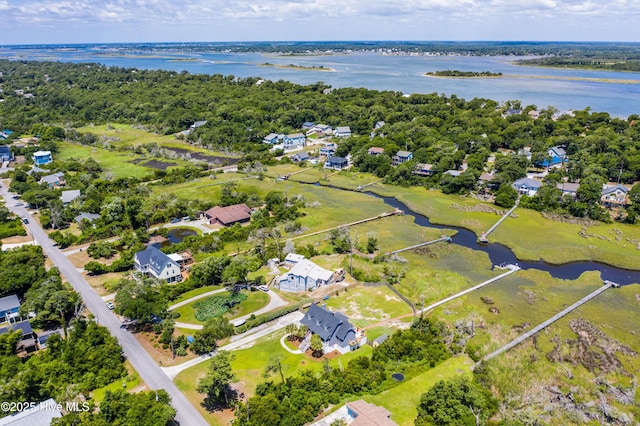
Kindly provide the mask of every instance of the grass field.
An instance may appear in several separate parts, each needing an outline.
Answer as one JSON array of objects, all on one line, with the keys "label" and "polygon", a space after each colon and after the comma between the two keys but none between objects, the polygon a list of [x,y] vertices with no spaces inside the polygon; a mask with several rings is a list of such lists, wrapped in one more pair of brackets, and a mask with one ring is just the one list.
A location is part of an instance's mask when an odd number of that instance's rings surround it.
[{"label": "grass field", "polygon": [[455,376],[464,375],[471,377],[472,374],[471,369],[473,362],[465,356],[458,356],[447,360],[433,368],[393,388],[376,395],[365,396],[363,400],[386,408],[392,412],[391,419],[401,426],[408,426],[413,425],[417,415],[417,408],[422,394],[426,392],[433,386],[440,381],[455,377]]},{"label": "grass field", "polygon": [[[266,293],[259,291],[254,292],[246,292],[247,299],[242,302],[225,313],[224,318],[231,319],[251,313],[267,305],[269,301],[269,297]],[[211,297],[228,295],[230,293],[219,293],[221,294],[206,297],[192,302],[177,308],[172,311],[180,314],[179,320],[180,322],[196,324],[202,324],[206,321],[201,321],[196,318],[196,309],[193,307],[199,302],[204,301]],[[190,296],[194,297],[195,295]]]}]

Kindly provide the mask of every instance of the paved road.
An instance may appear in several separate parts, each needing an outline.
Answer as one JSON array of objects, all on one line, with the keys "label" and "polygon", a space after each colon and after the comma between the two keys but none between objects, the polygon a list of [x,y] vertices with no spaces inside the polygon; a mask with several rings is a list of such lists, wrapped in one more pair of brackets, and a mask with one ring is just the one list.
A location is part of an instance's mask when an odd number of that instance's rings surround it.
[{"label": "paved road", "polygon": [[171,380],[153,360],[131,333],[120,327],[121,323],[114,313],[107,308],[105,303],[67,258],[54,244],[24,206],[15,207],[16,201],[12,199],[4,185],[0,189],[0,194],[5,198],[7,207],[19,216],[28,219],[27,229],[67,280],[81,296],[85,305],[96,317],[99,323],[108,328],[111,334],[117,338],[128,359],[150,389],[165,389],[172,398],[172,404],[177,412],[176,419],[183,425],[208,425],[208,423],[196,409],[178,389]]}]

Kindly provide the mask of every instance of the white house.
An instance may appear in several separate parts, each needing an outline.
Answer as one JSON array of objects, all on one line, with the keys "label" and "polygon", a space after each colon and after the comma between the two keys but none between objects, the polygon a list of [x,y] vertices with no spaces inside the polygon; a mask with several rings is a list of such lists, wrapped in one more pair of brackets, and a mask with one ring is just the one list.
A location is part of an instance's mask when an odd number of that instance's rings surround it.
[{"label": "white house", "polygon": [[51,151],[37,151],[35,152],[34,152],[32,157],[34,162],[36,166],[48,164],[52,162],[52,156]]},{"label": "white house", "polygon": [[324,269],[307,259],[302,259],[297,262],[288,272],[280,276],[278,280],[280,289],[284,291],[290,291],[294,292],[311,290],[323,285],[327,285],[333,282],[334,278],[334,272]]},{"label": "white house", "polygon": [[333,132],[333,136],[341,138],[347,138],[351,137],[351,131],[349,126],[338,126]]},{"label": "white house", "polygon": [[167,281],[168,283],[180,281],[182,280],[181,268],[179,264],[153,245],[148,245],[145,250],[138,252],[134,255],[134,266],[136,270],[146,275]]},{"label": "white house", "polygon": [[285,135],[284,140],[284,149],[296,149],[301,148],[305,146],[305,135],[301,133],[295,133],[293,134]]},{"label": "white house", "polygon": [[294,253],[288,253],[285,258],[284,261],[285,266],[290,268],[294,266],[301,261],[305,259],[305,256],[300,254]]},{"label": "white house", "polygon": [[542,185],[542,183],[533,179],[529,178],[522,178],[515,181],[511,186],[520,194],[531,196],[534,196]]},{"label": "white house", "polygon": [[617,185],[607,186],[605,185],[602,191],[601,199],[601,203],[606,207],[619,207],[624,206],[628,203],[627,196],[629,190],[622,185],[618,184]]},{"label": "white house", "polygon": [[271,133],[264,138],[263,137],[263,142],[266,143],[273,145],[277,144],[281,139],[279,135],[275,133]]}]

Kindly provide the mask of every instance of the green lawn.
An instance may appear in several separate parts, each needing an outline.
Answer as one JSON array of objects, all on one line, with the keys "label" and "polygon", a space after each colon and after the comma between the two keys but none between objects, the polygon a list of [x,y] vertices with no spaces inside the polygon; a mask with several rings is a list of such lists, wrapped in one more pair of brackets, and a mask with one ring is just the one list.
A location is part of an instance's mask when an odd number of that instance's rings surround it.
[{"label": "green lawn", "polygon": [[[268,295],[265,292],[257,291],[255,292],[246,292],[247,299],[224,314],[225,318],[231,319],[251,313],[267,305],[269,301]],[[196,311],[194,307],[197,303],[206,300],[210,297],[229,295],[229,293],[221,293],[216,295],[208,296],[177,308],[172,311],[180,314],[178,321],[186,323],[197,324],[203,324],[205,321],[198,320],[195,315]],[[193,297],[198,294],[194,294],[189,297]],[[188,297],[184,297],[182,300],[188,299]],[[215,287],[211,286],[210,290]]]},{"label": "green lawn", "polygon": [[187,292],[182,294],[181,296],[170,304],[175,304],[194,297],[198,296],[205,293],[222,288],[222,286],[204,286],[206,287],[201,287]]},{"label": "green lawn", "polygon": [[114,392],[118,390],[125,390],[130,392],[137,387],[141,385],[142,381],[137,373],[133,368],[127,360],[126,365],[127,371],[129,372],[128,376],[122,379],[119,379],[108,385],[101,388],[97,389],[92,392],[92,400],[98,404],[104,399],[105,394],[108,390]]},{"label": "green lawn", "polygon": [[422,394],[427,392],[430,388],[440,381],[452,378],[456,376],[463,375],[472,376],[471,368],[474,362],[465,356],[458,356],[447,360],[441,364],[393,388],[383,392],[378,395],[370,395],[363,398],[366,401],[387,408],[392,414],[390,418],[401,426],[405,426],[413,425],[417,415],[417,408]]}]

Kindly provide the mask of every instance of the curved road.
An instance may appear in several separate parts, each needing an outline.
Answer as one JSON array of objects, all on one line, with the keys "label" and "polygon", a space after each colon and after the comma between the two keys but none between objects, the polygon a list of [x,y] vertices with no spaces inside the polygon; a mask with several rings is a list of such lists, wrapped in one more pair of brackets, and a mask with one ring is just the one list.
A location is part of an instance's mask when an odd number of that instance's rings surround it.
[{"label": "curved road", "polygon": [[5,199],[7,208],[21,217],[29,219],[29,224],[25,225],[30,233],[53,263],[58,267],[61,273],[81,296],[86,307],[95,315],[98,322],[107,328],[113,336],[117,338],[127,358],[150,389],[165,389],[171,397],[173,407],[177,410],[176,420],[182,425],[204,426],[209,424],[198,411],[178,389],[172,381],[154,361],[132,334],[125,330],[120,328],[121,323],[114,313],[108,309],[103,301],[62,252],[56,247],[29,212],[22,206],[16,206],[16,201],[12,199],[4,185],[0,189],[0,193]]}]

